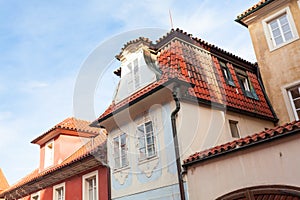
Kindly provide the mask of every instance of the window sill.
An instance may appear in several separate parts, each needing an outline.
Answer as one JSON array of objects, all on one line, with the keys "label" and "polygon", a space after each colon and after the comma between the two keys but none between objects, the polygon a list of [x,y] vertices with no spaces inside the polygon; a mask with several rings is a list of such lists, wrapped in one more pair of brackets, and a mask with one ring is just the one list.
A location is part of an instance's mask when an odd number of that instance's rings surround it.
[{"label": "window sill", "polygon": [[141,160],[139,160],[138,164],[141,165],[145,163],[153,161],[158,159],[158,157],[159,156],[156,155],[152,156],[148,158]]},{"label": "window sill", "polygon": [[116,173],[130,169],[130,166],[128,165],[120,168],[118,168],[113,170],[113,173]]},{"label": "window sill", "polygon": [[279,45],[275,46],[274,45],[269,48],[271,53],[273,51],[274,51],[289,44],[294,42],[295,41],[299,39],[299,37],[296,37],[292,39]]}]

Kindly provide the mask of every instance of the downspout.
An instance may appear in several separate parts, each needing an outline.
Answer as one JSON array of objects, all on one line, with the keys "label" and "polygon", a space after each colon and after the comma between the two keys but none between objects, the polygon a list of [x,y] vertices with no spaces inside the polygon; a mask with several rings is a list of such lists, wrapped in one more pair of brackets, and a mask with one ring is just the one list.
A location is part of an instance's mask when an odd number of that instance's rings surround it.
[{"label": "downspout", "polygon": [[176,106],[175,110],[171,113],[171,117],[172,127],[173,137],[175,152],[176,159],[177,173],[181,200],[185,200],[185,194],[184,187],[181,170],[181,164],[179,151],[179,147],[177,134],[176,121],[176,116],[180,109],[180,103],[177,96],[179,88],[175,88],[172,94],[173,94],[173,98],[175,102]]},{"label": "downspout", "polygon": [[259,67],[257,63],[255,64],[256,66],[256,73],[258,81],[262,89],[262,91],[264,95],[268,105],[269,105],[271,111],[275,119],[275,121],[273,121],[273,122],[275,126],[279,124],[278,123],[279,120],[275,111],[267,94],[265,88],[261,75]]}]

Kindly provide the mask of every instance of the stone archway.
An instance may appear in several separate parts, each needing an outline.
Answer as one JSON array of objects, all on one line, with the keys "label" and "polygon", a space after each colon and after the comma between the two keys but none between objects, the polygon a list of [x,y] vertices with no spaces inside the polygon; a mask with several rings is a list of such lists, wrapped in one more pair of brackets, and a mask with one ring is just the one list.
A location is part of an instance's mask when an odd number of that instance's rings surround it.
[{"label": "stone archway", "polygon": [[287,186],[279,185],[273,185],[271,186],[258,186],[240,189],[229,193],[217,198],[217,200],[300,200],[300,188],[298,187]]}]

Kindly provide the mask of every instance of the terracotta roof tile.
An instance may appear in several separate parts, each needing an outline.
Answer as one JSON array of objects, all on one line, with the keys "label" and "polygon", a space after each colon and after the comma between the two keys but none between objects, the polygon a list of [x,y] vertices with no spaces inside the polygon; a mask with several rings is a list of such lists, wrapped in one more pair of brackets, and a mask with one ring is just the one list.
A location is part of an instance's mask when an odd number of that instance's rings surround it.
[{"label": "terracotta roof tile", "polygon": [[[256,70],[254,65],[240,58],[222,50],[199,39],[192,38],[191,35],[177,29],[178,30],[173,30],[165,36],[157,41],[161,43],[167,38],[171,37],[173,32],[173,35],[180,38],[180,34],[185,36],[189,42],[183,42],[179,40],[170,40],[166,45],[157,51],[157,61],[162,73],[161,78],[155,82],[143,88],[127,98],[116,104],[112,103],[97,120],[100,121],[108,117],[120,109],[124,108],[134,101],[144,96],[167,83],[170,79],[176,79],[187,83],[194,87],[189,89],[189,95],[208,102],[212,102],[227,106],[227,107],[240,110],[270,119],[276,120],[270,106],[267,101],[255,74],[251,72]],[[233,56],[234,59],[238,59],[247,64],[252,71],[247,71],[247,74],[252,83],[255,90],[258,96],[259,100],[252,99],[244,95],[236,76],[233,66],[229,63],[228,67],[235,83],[236,87],[230,86],[226,83],[217,57],[212,55],[211,58],[206,50],[201,51],[200,48],[196,48],[195,45],[201,47],[208,45],[205,49],[215,48],[224,53]],[[97,124],[98,122],[94,120],[93,125]]]},{"label": "terracotta roof tile", "polygon": [[[0,198],[4,193],[8,193],[21,187],[32,181],[37,180],[47,175],[55,172],[66,166],[71,165],[69,164],[77,162],[87,157],[93,155],[93,153],[97,151],[100,147],[104,145],[105,147],[106,139],[106,131],[102,130],[99,134],[98,130],[98,135],[80,148],[67,158],[61,163],[47,169],[43,171],[39,171],[39,169],[34,170],[34,171],[23,178],[15,184],[7,188],[7,189],[0,193]],[[71,128],[72,128],[73,124],[71,123],[75,122],[79,122],[78,121],[85,123],[85,121],[81,120],[73,120],[73,118],[68,118],[68,119],[57,125],[56,126]],[[106,162],[104,159],[106,159],[106,152],[103,152],[103,160],[100,160],[101,163]],[[101,151],[105,151],[105,149],[101,148]],[[73,131],[77,129],[73,127]]]},{"label": "terracotta roof tile", "polygon": [[239,21],[245,17],[258,10],[263,7],[269,3],[273,2],[275,0],[262,0],[260,1],[251,7],[249,8],[239,15],[237,17],[236,21]]},{"label": "terracotta roof tile", "polygon": [[59,129],[72,131],[79,133],[79,132],[88,133],[92,135],[94,135],[98,134],[100,129],[98,128],[93,127],[89,126],[90,122],[72,117],[71,117],[64,120],[53,127],[43,134],[38,137],[31,142],[34,143],[35,143],[46,136],[47,135],[54,130]]},{"label": "terracotta roof tile", "polygon": [[[91,125],[96,125],[101,121],[112,115],[113,113],[126,107],[134,101],[163,86],[170,80],[179,80],[188,84],[191,86],[188,91],[190,96],[206,102],[213,102],[231,109],[236,109],[275,121],[276,119],[270,107],[254,72],[256,70],[256,66],[240,58],[222,50],[199,39],[192,38],[191,35],[184,33],[179,30],[173,30],[162,38],[157,41],[161,43],[167,39],[171,40],[159,49],[157,49],[157,62],[162,73],[160,79],[136,92],[127,98],[116,104],[112,103],[98,119]],[[228,67],[232,75],[236,87],[229,86],[225,80],[217,57],[202,49],[209,49],[214,48],[233,57],[232,59],[242,61],[250,70],[247,71],[247,75],[251,81],[259,99],[258,100],[247,97],[244,95],[236,76],[235,70],[230,63]],[[182,37],[186,37],[187,42],[174,39],[174,37]],[[169,39],[173,35],[174,40]],[[205,45],[209,47],[201,48]]]},{"label": "terracotta roof tile", "polygon": [[0,169],[0,192],[8,188],[9,186],[8,182],[1,168]]},{"label": "terracotta roof tile", "polygon": [[253,144],[257,144],[259,143],[267,140],[276,138],[278,136],[288,135],[293,133],[293,131],[295,131],[300,132],[300,121],[292,121],[294,122],[287,123],[281,126],[278,126],[272,129],[270,129],[242,138],[220,145],[211,148],[203,151],[194,153],[194,154],[189,156],[188,158],[184,160],[184,165],[190,165],[196,162],[197,162],[210,158],[214,156],[221,155],[225,153],[229,152],[232,150],[236,150],[239,148],[248,146]]}]

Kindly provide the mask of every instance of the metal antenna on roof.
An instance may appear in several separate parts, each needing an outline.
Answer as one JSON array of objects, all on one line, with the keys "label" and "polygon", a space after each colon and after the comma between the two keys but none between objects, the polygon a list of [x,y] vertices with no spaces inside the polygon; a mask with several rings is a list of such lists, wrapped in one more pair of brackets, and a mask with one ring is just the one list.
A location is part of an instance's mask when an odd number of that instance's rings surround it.
[{"label": "metal antenna on roof", "polygon": [[171,26],[171,29],[173,29],[173,22],[171,12],[170,8],[169,10],[169,13]]}]

